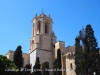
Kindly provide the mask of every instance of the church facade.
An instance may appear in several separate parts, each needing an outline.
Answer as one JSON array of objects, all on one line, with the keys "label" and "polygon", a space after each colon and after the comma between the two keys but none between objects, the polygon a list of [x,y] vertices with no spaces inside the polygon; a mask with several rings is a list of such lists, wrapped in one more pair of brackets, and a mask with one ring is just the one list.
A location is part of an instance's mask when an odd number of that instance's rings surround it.
[{"label": "church facade", "polygon": [[[65,42],[61,41],[58,41],[57,43],[55,33],[53,32],[52,27],[53,22],[51,17],[49,16],[51,15],[47,16],[42,12],[39,16],[37,15],[33,18],[32,23],[32,38],[30,40],[30,48],[29,53],[28,53],[22,57],[24,57],[24,63],[27,64],[31,64],[31,68],[33,72],[33,67],[35,64],[36,58],[39,57],[41,66],[43,64],[41,63],[48,62],[49,62],[49,68],[52,69],[53,69],[53,63],[55,59],[56,57],[57,59],[57,50],[59,49],[61,50],[61,54],[62,68],[63,72],[62,70],[62,75],[76,75],[75,72],[75,59],[74,61],[75,55],[74,57],[75,51],[75,46],[71,46],[65,47]],[[8,52],[6,55],[8,59],[11,59],[13,55],[11,52]],[[51,71],[50,74],[51,75],[52,75]],[[25,58],[26,57],[28,58]]]}]

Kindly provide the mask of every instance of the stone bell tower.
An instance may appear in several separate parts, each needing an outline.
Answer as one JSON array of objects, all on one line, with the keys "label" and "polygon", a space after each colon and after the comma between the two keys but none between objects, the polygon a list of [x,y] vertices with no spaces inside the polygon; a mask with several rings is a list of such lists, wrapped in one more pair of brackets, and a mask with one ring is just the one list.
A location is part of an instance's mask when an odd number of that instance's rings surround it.
[{"label": "stone bell tower", "polygon": [[40,61],[40,65],[41,64],[44,62],[48,61],[49,63],[49,68],[52,68],[53,66],[53,57],[54,59],[53,55],[54,57],[53,52],[53,46],[56,42],[56,37],[53,31],[52,30],[52,25],[53,21],[52,23],[52,17],[51,19],[49,14],[49,16],[47,16],[42,12],[43,13],[38,16],[36,15],[34,19],[33,17],[32,24],[32,37],[30,41],[30,52],[29,50],[30,56],[30,63],[32,66],[32,68],[33,70],[33,66],[35,65],[36,58],[39,57]]}]

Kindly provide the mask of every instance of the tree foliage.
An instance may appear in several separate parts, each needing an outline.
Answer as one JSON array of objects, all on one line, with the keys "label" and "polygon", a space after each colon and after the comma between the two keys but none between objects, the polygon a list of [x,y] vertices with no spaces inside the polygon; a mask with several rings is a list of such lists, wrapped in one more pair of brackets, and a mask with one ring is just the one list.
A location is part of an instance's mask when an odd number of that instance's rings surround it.
[{"label": "tree foliage", "polygon": [[53,71],[53,75],[56,75],[57,74],[57,59],[55,59],[55,61],[53,63],[53,67],[56,71]]},{"label": "tree foliage", "polygon": [[40,64],[39,57],[37,57],[36,60],[35,64],[33,68],[33,72],[32,75],[42,75],[41,72],[40,68]]},{"label": "tree foliage", "polygon": [[[96,75],[100,75],[99,70],[100,72],[100,65],[97,64],[100,64],[100,59],[99,61],[100,57],[98,46],[98,42],[97,44],[96,39],[94,35],[94,32],[90,24],[88,24],[85,29],[84,29],[79,32],[79,35],[76,39],[76,41],[75,48],[76,46],[75,51],[75,63],[76,67],[75,72],[76,70],[76,75],[92,75],[94,71],[95,73],[96,71]],[[80,40],[82,43],[83,44],[80,44]]]},{"label": "tree foliage", "polygon": [[13,60],[14,58],[14,63],[15,63],[17,67],[18,65],[19,73],[20,75],[21,73],[20,71],[21,67],[23,67],[23,63],[22,50],[21,51],[22,47],[19,45],[16,49],[14,53]]},{"label": "tree foliage", "polygon": [[75,46],[75,61],[76,67],[75,71],[77,74],[78,75],[82,74],[82,68],[83,70],[82,65],[84,59],[82,59],[82,47],[80,45],[80,39],[77,37],[76,36],[75,43],[76,41]]},{"label": "tree foliage", "polygon": [[49,66],[49,62],[44,62],[42,65],[42,75],[49,75],[49,70],[48,72]]},{"label": "tree foliage", "polygon": [[27,64],[24,68],[23,74],[21,75],[30,75],[31,72],[31,68],[30,64]]},{"label": "tree foliage", "polygon": [[21,51],[22,47],[20,46],[18,46],[15,51],[14,54],[14,60],[15,64],[19,67],[18,68],[22,67],[23,63],[22,53],[22,49]]},{"label": "tree foliage", "polygon": [[16,75],[17,73],[17,69],[16,71],[17,67],[14,62],[6,58],[6,56],[0,55],[0,75]]},{"label": "tree foliage", "polygon": [[55,73],[52,74],[57,75],[62,75],[62,71],[61,70],[62,67],[61,64],[62,66],[61,61],[61,52],[59,48],[57,51],[57,60],[56,58],[53,64],[55,70],[56,69],[57,70],[53,72]]}]

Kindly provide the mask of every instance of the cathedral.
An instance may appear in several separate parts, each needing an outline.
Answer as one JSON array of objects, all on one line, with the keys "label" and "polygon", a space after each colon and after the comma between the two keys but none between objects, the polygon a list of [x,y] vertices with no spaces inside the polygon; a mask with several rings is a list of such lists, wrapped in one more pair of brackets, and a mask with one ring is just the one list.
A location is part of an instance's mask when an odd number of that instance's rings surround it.
[{"label": "cathedral", "polygon": [[[39,57],[40,63],[42,66],[42,63],[47,62],[49,62],[49,68],[52,69],[53,69],[53,63],[55,59],[56,57],[57,59],[57,50],[60,49],[61,51],[61,56],[62,68],[63,72],[62,70],[62,75],[76,75],[75,70],[75,59],[74,61],[75,55],[74,57],[75,50],[75,46],[71,46],[65,47],[65,42],[61,41],[56,41],[56,37],[54,31],[52,29],[53,25],[52,27],[53,22],[51,17],[44,14],[44,12],[43,12],[39,15],[35,14],[37,15],[32,19],[32,36],[30,40],[30,46],[29,53],[24,53],[22,54],[24,59],[24,63],[23,67],[24,66],[27,64],[31,64],[31,68],[33,71],[33,67],[35,64],[36,58]],[[13,50],[9,50],[7,54],[6,52],[6,57],[11,60],[13,60],[14,51]],[[50,72],[50,75],[52,75],[52,72]]]}]

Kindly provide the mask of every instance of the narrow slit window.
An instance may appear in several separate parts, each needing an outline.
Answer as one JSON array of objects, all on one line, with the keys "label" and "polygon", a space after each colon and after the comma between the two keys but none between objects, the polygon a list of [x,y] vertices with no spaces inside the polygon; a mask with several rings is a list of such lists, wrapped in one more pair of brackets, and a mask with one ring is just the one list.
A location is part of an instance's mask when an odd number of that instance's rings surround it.
[{"label": "narrow slit window", "polygon": [[70,64],[70,69],[72,70],[73,69],[72,64],[71,62]]},{"label": "narrow slit window", "polygon": [[47,33],[47,24],[45,24],[45,33]]},{"label": "narrow slit window", "polygon": [[40,33],[41,28],[41,24],[40,21],[38,27]]}]

